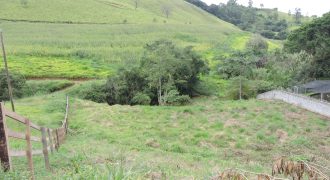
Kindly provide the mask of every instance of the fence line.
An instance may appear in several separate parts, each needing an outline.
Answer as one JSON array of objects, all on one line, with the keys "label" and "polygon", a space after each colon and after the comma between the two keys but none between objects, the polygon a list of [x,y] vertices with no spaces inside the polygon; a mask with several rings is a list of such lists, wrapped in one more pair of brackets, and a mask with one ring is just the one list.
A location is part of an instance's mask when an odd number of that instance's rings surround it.
[{"label": "fence line", "polygon": [[288,103],[293,104],[308,110],[325,116],[330,117],[330,103],[326,102],[327,101],[322,101],[306,96],[289,92],[288,92],[281,90],[274,90],[259,95],[258,94],[257,99],[272,99],[281,100]]},{"label": "fence line", "polygon": [[[66,110],[63,122],[61,127],[54,129],[49,128],[45,127],[41,127],[33,123],[28,119],[14,112],[7,110],[2,102],[0,104],[0,155],[1,165],[6,172],[12,169],[11,157],[22,157],[26,156],[28,161],[28,168],[30,172],[30,178],[34,180],[34,172],[32,156],[35,155],[43,155],[45,162],[45,166],[47,170],[51,169],[49,161],[49,152],[54,153],[54,150],[58,150],[61,144],[63,144],[68,131],[68,122],[69,102],[69,98],[67,95],[66,100]],[[6,116],[12,119],[15,121],[25,125],[25,133],[16,132],[8,128],[6,124]],[[12,138],[26,141],[26,151],[16,150],[11,150],[9,146],[9,138]],[[32,149],[32,141],[35,142],[41,143],[43,148],[36,150]],[[40,132],[40,137],[31,136],[31,128],[36,130]]]}]

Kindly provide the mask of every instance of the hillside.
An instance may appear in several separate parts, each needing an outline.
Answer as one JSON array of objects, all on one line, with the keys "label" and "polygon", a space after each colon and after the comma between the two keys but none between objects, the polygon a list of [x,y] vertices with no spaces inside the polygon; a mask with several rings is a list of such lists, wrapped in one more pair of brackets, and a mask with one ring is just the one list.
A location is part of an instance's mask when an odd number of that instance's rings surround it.
[{"label": "hillside", "polygon": [[[69,1],[63,0],[57,1],[27,0],[27,4],[22,6],[21,1],[0,1],[0,27],[4,32],[6,46],[9,57],[9,66],[13,71],[21,72],[28,77],[56,77],[79,78],[94,78],[105,77],[115,72],[118,67],[137,61],[145,44],[163,38],[169,39],[182,46],[192,46],[208,60],[212,62],[212,57],[229,53],[235,49],[241,49],[249,38],[250,34],[242,31],[233,25],[229,24],[184,1],[168,0],[158,0],[140,1],[139,6],[135,9],[133,1],[105,1],[85,0]],[[161,9],[165,6],[170,11],[168,19]],[[243,40],[236,45],[237,39]],[[276,48],[277,44],[272,43]]]},{"label": "hillside", "polygon": [[[284,155],[297,159],[313,160],[319,164],[329,165],[330,161],[329,150],[329,129],[330,121],[326,118],[299,108],[281,102],[252,100],[244,101],[224,101],[217,98],[200,98],[194,99],[191,105],[178,107],[124,106],[117,105],[111,107],[106,104],[99,104],[88,101],[77,99],[71,96],[70,121],[70,135],[63,146],[50,159],[53,172],[47,172],[44,168],[42,157],[34,158],[37,179],[107,179],[113,175],[135,179],[143,179],[150,178],[155,175],[172,179],[192,178],[201,179],[209,179],[223,169],[235,167],[255,172],[262,172],[270,174],[273,158]],[[65,102],[65,94],[71,92],[81,85],[76,86],[61,92],[22,99],[16,102],[17,112],[29,118],[38,124],[53,127],[57,127],[63,117]],[[15,158],[13,161],[16,171],[5,176],[10,179],[19,179],[26,176],[26,158]],[[24,148],[24,146],[17,143],[13,139],[11,146],[17,148]],[[4,175],[0,173],[0,179]]]},{"label": "hillside", "polygon": [[[211,16],[207,13],[183,1],[165,0],[146,0],[138,2],[138,7],[136,10],[134,1],[130,0],[124,0],[120,1],[112,0],[77,0],[73,1],[61,0],[57,1],[53,0],[46,1],[38,0],[26,0],[27,4],[23,5],[20,1],[7,1],[1,0],[0,15],[0,19],[5,19],[15,21],[19,20],[30,21],[58,22],[104,24],[122,24],[126,19],[126,23],[134,24],[137,23],[152,23],[153,21],[157,21],[161,22],[166,21],[173,23],[184,24],[188,23],[199,24],[206,24],[215,23],[224,24],[216,18]],[[168,19],[164,13],[164,8],[168,9],[171,13]],[[60,9],[62,13],[58,13]]]}]

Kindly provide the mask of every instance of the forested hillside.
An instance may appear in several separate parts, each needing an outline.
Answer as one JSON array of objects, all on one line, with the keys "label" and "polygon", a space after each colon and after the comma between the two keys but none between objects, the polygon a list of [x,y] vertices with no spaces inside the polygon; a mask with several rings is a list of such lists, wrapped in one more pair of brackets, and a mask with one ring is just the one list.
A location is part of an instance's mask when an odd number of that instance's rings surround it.
[{"label": "forested hillside", "polygon": [[311,18],[303,16],[300,8],[296,8],[294,12],[290,12],[286,13],[280,12],[277,8],[271,9],[264,8],[264,4],[260,4],[260,8],[256,8],[252,0],[249,1],[249,6],[247,7],[238,4],[237,0],[230,0],[226,3],[221,3],[218,5],[213,4],[209,6],[201,0],[185,0],[188,2],[195,5],[208,12],[223,20],[231,23],[237,26],[243,30],[252,32],[260,34],[266,38],[283,40],[287,38],[288,33],[293,29],[297,28],[301,23],[305,23],[311,20]]}]

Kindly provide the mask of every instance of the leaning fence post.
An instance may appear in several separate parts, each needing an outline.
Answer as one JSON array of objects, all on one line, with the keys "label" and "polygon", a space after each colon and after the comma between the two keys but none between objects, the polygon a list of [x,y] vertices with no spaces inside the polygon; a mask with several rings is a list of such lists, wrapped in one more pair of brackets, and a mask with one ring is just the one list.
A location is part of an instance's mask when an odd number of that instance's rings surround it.
[{"label": "leaning fence post", "polygon": [[26,141],[27,145],[26,150],[26,154],[28,162],[28,164],[30,172],[31,179],[34,180],[34,170],[32,156],[32,151],[31,136],[30,121],[29,119],[25,119],[26,129]]},{"label": "leaning fence post", "polygon": [[7,171],[11,169],[11,159],[9,153],[9,149],[8,138],[5,116],[4,104],[1,101],[0,104],[0,157],[1,165],[5,171]]},{"label": "leaning fence post", "polygon": [[41,130],[42,137],[43,151],[44,158],[45,164],[46,169],[49,170],[50,170],[49,158],[48,153],[47,138],[46,132],[46,128],[42,127]]},{"label": "leaning fence post", "polygon": [[48,127],[47,129],[49,140],[51,153],[53,154],[54,150],[54,146],[52,134],[50,129]]},{"label": "leaning fence post", "polygon": [[60,145],[59,138],[58,129],[56,129],[56,142],[57,140],[56,148],[58,152],[58,150]]}]

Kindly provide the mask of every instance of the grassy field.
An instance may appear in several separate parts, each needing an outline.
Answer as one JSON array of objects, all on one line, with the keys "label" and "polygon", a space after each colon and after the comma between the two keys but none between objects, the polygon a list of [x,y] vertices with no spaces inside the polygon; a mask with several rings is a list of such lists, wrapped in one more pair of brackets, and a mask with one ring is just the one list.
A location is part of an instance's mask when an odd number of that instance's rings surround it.
[{"label": "grassy field", "polygon": [[[1,28],[5,30],[6,44],[8,53],[9,67],[14,70],[20,72],[29,77],[56,77],[79,78],[102,78],[115,73],[118,67],[134,63],[139,60],[145,45],[159,39],[168,39],[173,41],[180,46],[192,46],[208,60],[213,61],[212,57],[226,54],[230,54],[233,50],[242,49],[249,38],[250,34],[238,30],[230,25],[229,28],[217,25],[203,25],[157,24],[135,25],[128,24],[124,25],[83,25],[28,23],[16,22],[18,23],[5,22],[0,24]],[[241,37],[242,41],[238,45],[236,39]],[[211,59],[204,54],[212,54]]]},{"label": "grassy field", "polygon": [[[248,40],[251,34],[242,31],[233,25],[220,20],[215,17],[184,1],[168,0],[153,1],[155,0],[140,1],[139,7],[136,11],[132,0],[117,1],[109,0],[104,1],[94,0],[61,1],[24,0],[0,1],[0,28],[4,33],[10,68],[14,71],[22,73],[28,77],[99,78],[103,78],[114,73],[120,67],[135,63],[139,58],[145,45],[159,39],[165,39],[172,40],[180,46],[192,46],[211,64],[215,64],[218,57],[229,55],[235,50],[241,50],[245,48],[245,44]],[[271,50],[280,47],[281,42],[269,41]],[[167,19],[162,11],[163,6],[169,7],[171,13]],[[20,4],[23,1],[27,1],[27,5]],[[59,8],[64,10],[58,14]]]},{"label": "grassy field", "polygon": [[[213,176],[223,169],[234,167],[252,171],[270,173],[273,158],[284,155],[299,159],[315,159],[318,163],[326,165],[330,163],[330,143],[329,132],[330,120],[323,117],[288,104],[279,102],[251,100],[247,101],[225,101],[215,98],[200,98],[194,99],[191,105],[179,107],[119,106],[112,106],[71,98],[70,125],[70,134],[66,142],[57,153],[51,156],[52,174],[44,170],[42,158],[35,157],[36,175],[38,179],[106,179],[113,175],[127,177],[131,179],[143,179],[153,176],[160,176],[172,179],[188,178],[207,179]],[[17,100],[17,111],[39,124],[51,127],[58,127],[64,117],[65,95],[75,88],[70,88],[60,92]],[[27,160],[14,158],[14,163],[16,171],[8,174],[0,174],[0,177],[13,178],[21,178],[28,174],[24,171]],[[20,144],[13,142],[10,147],[23,148]]]}]

